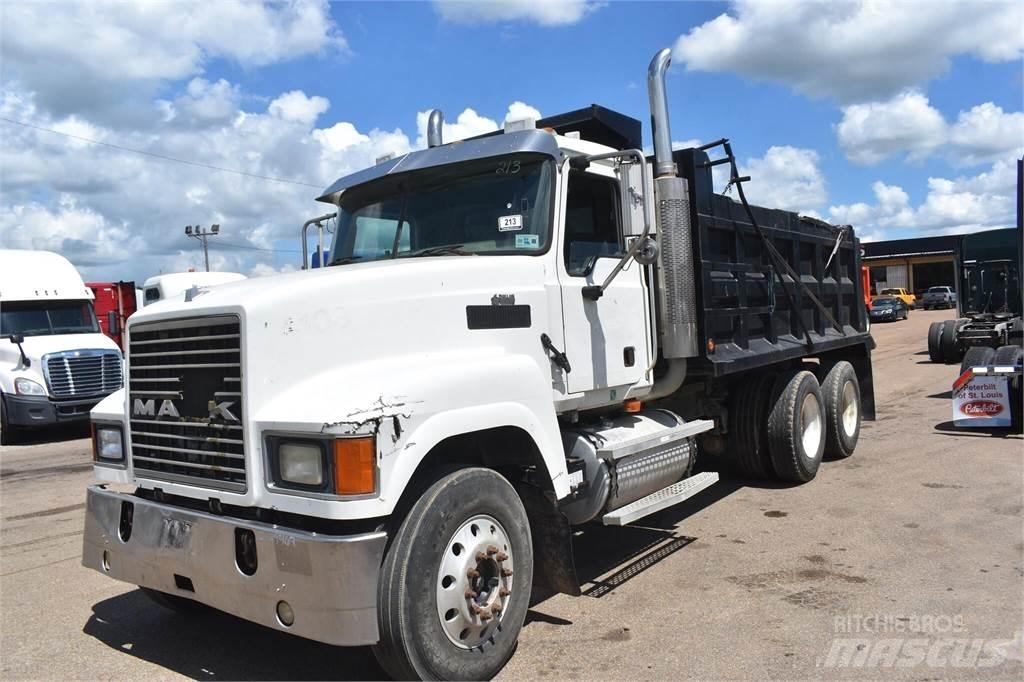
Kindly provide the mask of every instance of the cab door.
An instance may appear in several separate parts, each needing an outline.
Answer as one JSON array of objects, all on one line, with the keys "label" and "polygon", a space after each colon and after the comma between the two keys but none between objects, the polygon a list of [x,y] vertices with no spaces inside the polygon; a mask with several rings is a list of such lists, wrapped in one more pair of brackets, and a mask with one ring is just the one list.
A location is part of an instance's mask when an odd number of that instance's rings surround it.
[{"label": "cab door", "polygon": [[592,393],[585,402],[589,405],[614,402],[621,399],[632,384],[644,384],[650,359],[649,335],[650,315],[644,267],[633,261],[621,270],[597,301],[583,296],[584,287],[601,284],[621,260],[626,248],[622,203],[623,192],[615,171],[607,166],[592,164],[586,171],[566,168],[566,184],[561,203],[561,234],[558,272],[561,287],[565,348],[572,370],[566,375],[569,393]]}]

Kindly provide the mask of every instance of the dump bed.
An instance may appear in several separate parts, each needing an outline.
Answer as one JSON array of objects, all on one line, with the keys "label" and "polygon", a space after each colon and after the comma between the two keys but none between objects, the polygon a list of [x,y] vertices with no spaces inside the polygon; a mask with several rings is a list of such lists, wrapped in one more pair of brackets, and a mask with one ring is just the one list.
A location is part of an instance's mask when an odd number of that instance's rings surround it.
[{"label": "dump bed", "polygon": [[858,344],[866,354],[874,345],[866,329],[866,312],[860,274],[860,246],[851,227],[840,228],[787,211],[750,206],[762,232],[797,276],[798,281],[783,267],[777,267],[739,201],[714,192],[708,153],[690,148],[673,152],[680,175],[688,180],[691,200],[699,331],[702,355],[692,365],[692,372],[719,376],[804,356],[822,354]]}]

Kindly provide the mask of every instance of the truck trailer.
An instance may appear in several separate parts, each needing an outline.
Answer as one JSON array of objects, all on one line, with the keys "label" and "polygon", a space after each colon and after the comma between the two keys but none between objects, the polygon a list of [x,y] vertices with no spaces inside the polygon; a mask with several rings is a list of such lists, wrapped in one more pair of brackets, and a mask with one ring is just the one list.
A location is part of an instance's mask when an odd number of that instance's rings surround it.
[{"label": "truck trailer", "polygon": [[[140,587],[160,605],[183,610],[198,602],[283,632],[338,646],[370,645],[385,671],[400,679],[487,679],[512,656],[533,593],[581,593],[573,559],[573,530],[585,524],[626,525],[690,498],[717,482],[720,471],[803,484],[815,478],[824,457],[849,457],[875,408],[859,245],[853,229],[747,203],[729,140],[672,151],[665,83],[670,49],[657,53],[647,72],[655,154],[642,153],[641,122],[597,105],[538,120],[507,121],[503,130],[446,145],[439,110],[429,116],[428,146],[338,179],[318,197],[338,214],[328,267],[222,285],[139,311],[127,323],[127,388],[93,410],[95,474],[103,482],[134,485],[134,493],[115,492],[103,484],[88,488],[82,564]],[[738,201],[713,191],[712,168],[727,164]]]}]

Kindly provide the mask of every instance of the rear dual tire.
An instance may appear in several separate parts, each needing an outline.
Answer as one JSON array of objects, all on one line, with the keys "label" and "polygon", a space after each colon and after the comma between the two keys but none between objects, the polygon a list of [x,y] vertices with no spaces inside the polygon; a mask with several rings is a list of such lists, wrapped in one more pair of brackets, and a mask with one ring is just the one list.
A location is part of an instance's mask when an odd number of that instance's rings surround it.
[{"label": "rear dual tire", "polygon": [[943,321],[931,322],[928,333],[927,340],[928,353],[930,361],[936,363],[940,363],[944,362],[944,357],[941,345],[941,335],[943,328]]},{"label": "rear dual tire", "polygon": [[805,370],[780,374],[773,387],[774,400],[767,421],[767,436],[772,464],[777,477],[784,481],[800,483],[810,481],[815,477],[824,453],[826,438],[826,412],[818,381],[812,372]]},{"label": "rear dual tire", "polygon": [[998,352],[994,349],[986,346],[972,346],[965,351],[960,368],[961,375],[968,367],[984,366],[991,366]]}]

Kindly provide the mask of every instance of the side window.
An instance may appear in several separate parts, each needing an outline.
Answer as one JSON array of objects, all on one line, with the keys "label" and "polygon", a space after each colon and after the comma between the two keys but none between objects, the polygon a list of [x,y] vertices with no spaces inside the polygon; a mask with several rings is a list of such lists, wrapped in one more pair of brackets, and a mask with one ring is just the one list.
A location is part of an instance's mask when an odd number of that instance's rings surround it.
[{"label": "side window", "polygon": [[584,276],[599,257],[622,255],[618,183],[614,179],[573,170],[569,175],[565,227],[566,235],[564,256],[567,270],[571,276]]},{"label": "side window", "polygon": [[155,287],[145,289],[145,302],[148,303],[153,302],[159,300],[160,296],[159,289]]}]

